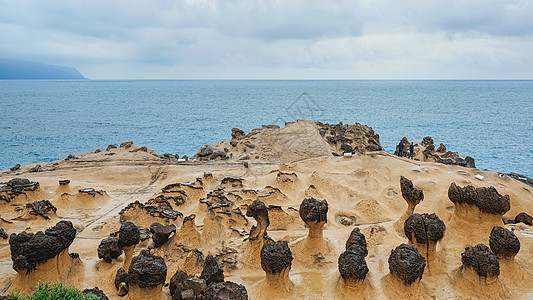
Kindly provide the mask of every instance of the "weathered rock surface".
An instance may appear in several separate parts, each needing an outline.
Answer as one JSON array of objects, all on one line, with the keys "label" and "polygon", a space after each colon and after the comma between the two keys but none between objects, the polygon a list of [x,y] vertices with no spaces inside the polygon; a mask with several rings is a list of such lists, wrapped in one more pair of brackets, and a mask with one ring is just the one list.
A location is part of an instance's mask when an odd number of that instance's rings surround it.
[{"label": "weathered rock surface", "polygon": [[119,233],[119,244],[120,248],[122,248],[128,246],[132,246],[138,244],[140,241],[140,232],[138,228],[134,223],[130,222],[126,222],[121,225],[121,227]]},{"label": "weathered rock surface", "polygon": [[249,239],[254,240],[261,237],[261,238],[267,234],[266,231],[270,223],[267,206],[259,200],[256,200],[249,205],[246,214],[247,217],[252,217],[257,221],[257,226],[252,226]]},{"label": "weathered rock surface", "polygon": [[339,257],[338,262],[338,266],[339,272],[343,279],[350,280],[361,281],[365,279],[367,274],[369,271],[364,256],[360,254],[357,250],[353,250],[359,248],[351,248],[343,252]]},{"label": "weathered rock surface", "polygon": [[116,237],[109,237],[104,239],[103,239],[98,247],[97,252],[98,252],[98,256],[100,259],[104,259],[107,263],[111,263],[113,259],[119,257],[122,253],[122,249],[119,244],[119,239]]},{"label": "weathered rock surface", "polygon": [[317,222],[327,222],[328,204],[326,200],[319,201],[314,198],[307,198],[302,201],[299,210],[299,214],[302,220],[307,223],[308,221]]},{"label": "weathered rock surface", "polygon": [[424,196],[423,191],[419,189],[414,187],[412,181],[402,176],[401,175],[400,181],[400,185],[403,198],[409,203],[414,204],[416,204],[415,205],[424,200]]},{"label": "weathered rock surface", "polygon": [[461,255],[461,260],[463,264],[463,267],[469,267],[475,270],[479,276],[486,277],[490,277],[499,276],[500,272],[499,266],[499,262],[498,258],[487,246],[482,244],[479,244],[473,247],[466,247],[464,252]]},{"label": "weathered rock surface", "polygon": [[494,226],[491,232],[489,240],[489,244],[491,251],[499,257],[513,257],[519,252],[520,248],[520,242],[515,234],[505,228],[498,226]]},{"label": "weathered rock surface", "polygon": [[388,260],[389,268],[391,275],[398,277],[403,281],[405,285],[410,285],[419,279],[422,279],[426,262],[424,257],[418,252],[417,248],[413,245],[402,244],[392,250]]},{"label": "weathered rock surface", "polygon": [[242,285],[236,283],[230,282],[220,282],[209,285],[205,292],[205,300],[247,300],[248,296],[246,288]]},{"label": "weathered rock surface", "polygon": [[24,232],[18,234],[12,233],[9,241],[11,253],[11,257],[13,261],[13,268],[16,270],[22,270],[26,269],[30,272],[35,269],[36,265],[44,262],[56,256],[69,247],[75,238],[76,231],[70,221],[60,221],[55,226],[48,228],[45,232],[39,231],[36,234]]},{"label": "weathered rock surface", "polygon": [[29,214],[31,215],[40,216],[47,220],[51,218],[46,214],[51,213],[56,213],[57,209],[50,201],[46,200],[40,200],[42,201],[38,201],[26,204],[26,208],[29,209]]},{"label": "weathered rock surface", "polygon": [[17,196],[23,194],[25,195],[27,191],[35,191],[40,187],[39,182],[32,182],[28,179],[24,178],[14,178],[5,183],[0,183],[0,199],[9,203]]},{"label": "weathered rock surface", "polygon": [[152,239],[154,243],[154,247],[157,248],[161,246],[167,242],[171,234],[176,232],[176,227],[173,225],[163,225],[159,223],[154,223],[150,225],[150,230],[152,234]]},{"label": "weathered rock surface", "polygon": [[532,226],[533,224],[533,217],[524,212],[521,212],[515,217],[514,222],[516,224],[521,222],[527,225]]},{"label": "weathered rock surface", "polygon": [[510,199],[508,195],[501,196],[494,187],[484,187],[476,188],[470,185],[462,188],[457,186],[454,182],[450,185],[448,192],[448,197],[455,205],[462,204],[468,204],[477,206],[482,212],[493,214],[503,214],[510,210]]},{"label": "weathered rock surface", "polygon": [[142,250],[138,256],[133,257],[131,264],[128,271],[128,282],[130,286],[135,285],[141,288],[151,288],[165,283],[167,272],[167,267],[163,258],[159,256],[152,255],[148,250]]},{"label": "weathered rock surface", "polygon": [[261,253],[261,266],[264,271],[271,274],[278,274],[287,268],[291,268],[293,258],[292,253],[288,245],[287,241],[279,241],[275,242],[269,242],[264,244]]},{"label": "weathered rock surface", "polygon": [[417,243],[426,244],[430,242],[436,242],[442,238],[444,234],[446,227],[443,221],[439,219],[436,214],[420,214],[416,213],[412,215],[405,221],[404,230],[406,237],[413,243]]},{"label": "weathered rock surface", "polygon": [[360,229],[356,227],[352,231],[346,243],[345,249],[348,251],[349,250],[358,254],[364,257],[368,256],[367,244],[365,236],[360,232]]},{"label": "weathered rock surface", "polygon": [[223,271],[219,266],[216,260],[212,255],[208,255],[206,259],[205,260],[204,267],[200,276],[200,278],[205,280],[207,285],[210,285],[211,283],[222,282],[224,281],[224,275]]}]

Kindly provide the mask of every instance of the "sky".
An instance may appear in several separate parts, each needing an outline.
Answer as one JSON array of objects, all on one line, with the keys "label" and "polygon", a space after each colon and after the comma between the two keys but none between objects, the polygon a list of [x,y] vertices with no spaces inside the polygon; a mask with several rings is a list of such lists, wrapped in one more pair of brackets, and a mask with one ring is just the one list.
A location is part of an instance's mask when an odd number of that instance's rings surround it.
[{"label": "sky", "polygon": [[207,79],[533,79],[533,0],[403,0],[326,1],[276,0],[197,0],[149,1],[120,0],[60,1],[0,0],[0,58],[28,60],[74,67],[90,79],[140,79],[144,78]]}]

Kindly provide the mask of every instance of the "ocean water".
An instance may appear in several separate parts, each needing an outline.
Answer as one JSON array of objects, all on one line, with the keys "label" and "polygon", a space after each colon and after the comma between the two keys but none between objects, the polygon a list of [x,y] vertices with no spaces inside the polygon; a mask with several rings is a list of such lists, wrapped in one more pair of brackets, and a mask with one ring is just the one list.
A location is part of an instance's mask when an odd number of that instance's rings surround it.
[{"label": "ocean water", "polygon": [[75,154],[131,140],[136,144],[153,149],[158,153],[175,153],[192,156],[202,145],[230,139],[231,127],[239,127],[247,132],[264,124],[280,124],[300,118],[333,123],[361,123],[371,126],[379,136],[384,149],[392,152],[403,135],[411,141],[421,141],[424,136],[432,136],[437,146],[443,142],[449,150],[475,158],[477,167],[494,171],[515,172],[533,177],[533,81],[269,81],[163,80],[93,81],[0,81],[0,169],[6,169],[18,163],[23,164],[56,160]]}]

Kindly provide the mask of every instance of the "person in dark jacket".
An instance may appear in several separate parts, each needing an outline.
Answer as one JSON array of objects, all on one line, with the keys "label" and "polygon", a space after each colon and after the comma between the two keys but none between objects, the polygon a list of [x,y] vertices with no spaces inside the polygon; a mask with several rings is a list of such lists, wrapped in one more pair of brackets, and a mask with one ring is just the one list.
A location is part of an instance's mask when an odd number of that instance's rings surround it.
[{"label": "person in dark jacket", "polygon": [[409,154],[409,159],[414,159],[414,144],[415,143],[411,142],[409,150],[410,151]]},{"label": "person in dark jacket", "polygon": [[398,146],[398,156],[401,157],[403,156],[404,144],[401,140]]}]

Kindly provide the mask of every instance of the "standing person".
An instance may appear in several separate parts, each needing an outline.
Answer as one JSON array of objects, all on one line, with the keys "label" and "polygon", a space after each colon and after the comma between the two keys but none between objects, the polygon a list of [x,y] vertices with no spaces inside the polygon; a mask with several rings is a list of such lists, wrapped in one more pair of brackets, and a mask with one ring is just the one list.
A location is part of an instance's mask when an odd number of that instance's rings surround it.
[{"label": "standing person", "polygon": [[401,140],[398,146],[398,156],[401,157],[403,156],[404,143]]},{"label": "standing person", "polygon": [[409,159],[414,159],[414,144],[415,143],[411,142],[409,150],[410,151],[409,155]]}]

